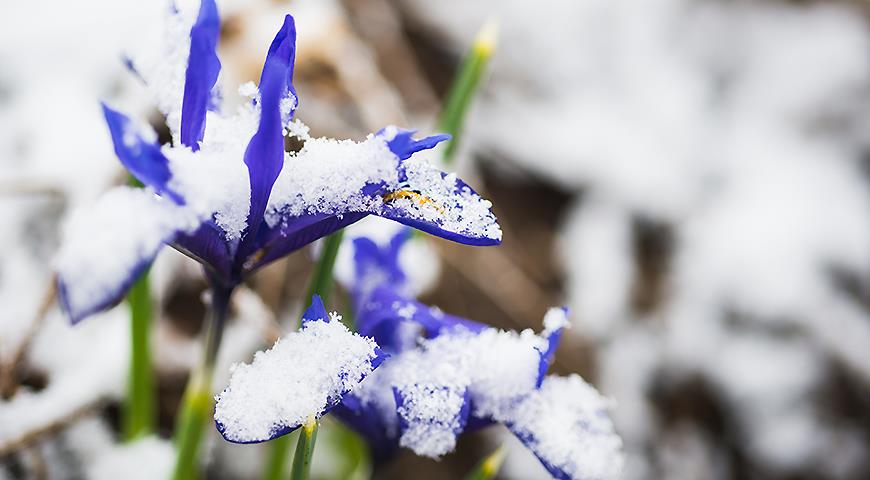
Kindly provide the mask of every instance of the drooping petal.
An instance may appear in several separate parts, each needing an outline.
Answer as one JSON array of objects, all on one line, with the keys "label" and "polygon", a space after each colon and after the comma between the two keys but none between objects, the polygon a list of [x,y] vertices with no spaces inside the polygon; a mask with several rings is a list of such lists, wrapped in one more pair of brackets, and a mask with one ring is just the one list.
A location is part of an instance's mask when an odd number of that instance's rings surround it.
[{"label": "drooping petal", "polygon": [[197,230],[191,233],[182,233],[176,237],[172,245],[176,249],[212,270],[218,278],[228,279],[232,276],[231,253],[223,231],[212,219],[201,224]]},{"label": "drooping petal", "polygon": [[622,450],[622,441],[616,432],[608,414],[610,402],[577,375],[566,377],[548,376],[540,388],[523,399],[503,421],[514,434],[536,455],[547,470],[557,479],[608,480],[620,478],[624,462]]},{"label": "drooping petal", "polygon": [[405,160],[411,157],[415,153],[433,148],[438,144],[451,138],[450,134],[440,134],[429,136],[419,140],[412,139],[417,130],[404,129],[392,126],[381,129],[376,135],[380,136],[386,139],[388,147],[400,160]]},{"label": "drooping petal", "polygon": [[206,115],[212,96],[212,90],[217,80],[221,65],[216,53],[216,48],[220,30],[220,21],[215,0],[202,0],[197,19],[190,31],[190,49],[185,76],[184,93],[182,105],[180,141],[195,151],[199,149],[199,142],[202,141],[205,129]]},{"label": "drooping petal", "polygon": [[273,185],[281,170],[284,162],[284,142],[281,103],[292,90],[292,79],[296,33],[293,17],[287,14],[283,25],[272,42],[266,57],[260,80],[259,88],[260,122],[257,130],[251,139],[244,154],[244,161],[249,170],[251,190],[251,200],[249,213],[247,219],[247,233],[239,249],[239,254],[243,258],[252,252],[263,218]]},{"label": "drooping petal", "polygon": [[144,184],[153,188],[158,194],[165,195],[176,203],[183,204],[184,200],[182,196],[170,188],[169,183],[172,177],[168,159],[164,156],[156,142],[156,135],[152,130],[137,126],[125,115],[102,104],[103,111],[109,128],[116,154],[127,170],[138,180]]},{"label": "drooping petal", "polygon": [[258,240],[254,243],[256,247],[244,267],[245,272],[251,272],[273,261],[283,257],[319,239],[327,236],[365,217],[366,213],[349,213],[342,215],[313,214],[296,217],[286,217],[275,227],[261,229]]},{"label": "drooping petal", "polygon": [[259,443],[290,433],[312,417],[318,418],[336,406],[346,394],[357,388],[362,380],[376,369],[386,357],[374,341],[351,332],[339,321],[327,321],[307,321],[299,331],[291,333],[279,340],[269,351],[256,353],[252,363],[235,365],[228,386],[218,397],[214,416],[218,430],[226,440],[236,443]]},{"label": "drooping petal", "polygon": [[405,180],[400,188],[383,193],[384,204],[381,209],[372,213],[449,240],[464,244],[480,246],[496,245],[501,243],[502,232],[491,209],[492,203],[482,198],[469,186],[453,174],[446,174],[425,161],[413,158],[404,162],[401,167]]},{"label": "drooping petal", "polygon": [[63,245],[56,259],[61,305],[74,323],[119,301],[138,276],[148,267],[164,243],[169,242],[180,232],[195,229],[198,220],[183,208],[144,189],[119,187],[105,194],[92,208],[74,214],[67,226]]},{"label": "drooping petal", "polygon": [[416,454],[436,459],[454,450],[457,437],[464,430],[469,414],[469,398],[467,389],[450,383],[421,383],[394,386],[394,392],[401,433],[399,442],[401,446],[413,450]]}]

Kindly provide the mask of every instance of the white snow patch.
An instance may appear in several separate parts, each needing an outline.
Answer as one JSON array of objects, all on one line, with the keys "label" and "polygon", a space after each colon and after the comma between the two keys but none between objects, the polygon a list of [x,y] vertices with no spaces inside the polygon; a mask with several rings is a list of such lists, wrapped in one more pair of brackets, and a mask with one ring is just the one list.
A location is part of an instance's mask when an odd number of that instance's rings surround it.
[{"label": "white snow patch", "polygon": [[338,400],[343,393],[353,391],[364,377],[373,371],[372,362],[376,355],[374,341],[351,332],[342,324],[338,315],[333,314],[330,321],[308,321],[303,328],[282,338],[270,350],[256,353],[252,363],[234,365],[228,386],[217,398],[214,418],[224,426],[224,435],[229,439],[242,442],[264,441],[281,428],[299,426],[310,417],[319,417],[327,407]]},{"label": "white snow patch", "polygon": [[623,467],[622,441],[616,433],[607,412],[611,403],[577,375],[566,377],[547,376],[540,390],[536,390],[522,400],[504,420],[510,422],[510,428],[519,435],[534,438],[529,446],[542,460],[566,472],[574,479],[598,480],[619,478]]}]

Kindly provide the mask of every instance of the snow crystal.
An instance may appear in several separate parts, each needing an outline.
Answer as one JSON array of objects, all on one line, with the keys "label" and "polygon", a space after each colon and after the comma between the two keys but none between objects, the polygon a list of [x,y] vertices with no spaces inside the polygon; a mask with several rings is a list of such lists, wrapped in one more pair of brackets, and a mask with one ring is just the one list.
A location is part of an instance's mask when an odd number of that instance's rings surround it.
[{"label": "snow crystal", "polygon": [[172,238],[177,230],[194,230],[200,221],[186,209],[158,196],[145,189],[118,187],[106,193],[96,204],[85,211],[75,212],[68,222],[63,245],[56,258],[57,271],[67,287],[64,293],[67,304],[71,312],[82,312],[92,308],[105,299],[107,292],[113,292],[131,280],[130,275],[138,267],[153,258],[164,243]]},{"label": "snow crystal", "polygon": [[531,439],[527,444],[543,462],[566,472],[571,478],[592,480],[619,478],[624,460],[621,453],[622,441],[616,433],[607,413],[610,403],[576,374],[569,377],[547,377],[541,388],[523,399],[505,420],[513,431],[522,438]]},{"label": "snow crystal", "polygon": [[233,367],[228,387],[218,396],[214,417],[224,428],[223,434],[227,439],[240,442],[265,441],[282,429],[298,426],[311,416],[320,416],[345,393],[354,390],[362,379],[372,371],[372,361],[376,355],[376,345],[374,341],[351,332],[341,323],[339,315],[333,314],[330,321],[309,321],[299,331],[282,338],[268,351],[256,353],[251,364],[238,364]]}]

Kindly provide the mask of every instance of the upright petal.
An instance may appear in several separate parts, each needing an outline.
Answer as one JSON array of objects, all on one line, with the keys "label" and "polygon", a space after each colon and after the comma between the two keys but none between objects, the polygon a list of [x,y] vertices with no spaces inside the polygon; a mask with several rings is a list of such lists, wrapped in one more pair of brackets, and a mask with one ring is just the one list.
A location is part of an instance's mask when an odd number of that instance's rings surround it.
[{"label": "upright petal", "polygon": [[287,15],[283,25],[270,46],[262,72],[259,87],[260,120],[258,128],[248,145],[243,159],[249,170],[251,190],[251,203],[247,221],[248,228],[239,250],[242,259],[252,252],[273,185],[279,174],[284,162],[284,145],[281,103],[292,90],[293,63],[295,59],[295,24],[292,16]]},{"label": "upright petal", "polygon": [[119,301],[138,276],[148,267],[164,243],[169,242],[181,231],[195,228],[196,222],[185,209],[146,190],[123,187],[119,187],[105,194],[94,207],[75,213],[67,226],[64,242],[56,260],[61,305],[74,323]]},{"label": "upright petal", "polygon": [[157,193],[171,198],[175,203],[184,204],[184,199],[180,194],[172,190],[169,185],[172,175],[169,166],[169,161],[162,153],[159,146],[156,142],[156,134],[149,129],[137,126],[125,115],[102,104],[103,111],[109,128],[116,154],[127,170],[142,183],[155,189]]},{"label": "upright petal", "polygon": [[211,99],[212,90],[217,80],[221,65],[216,53],[216,48],[220,30],[220,21],[216,4],[214,0],[202,0],[198,16],[190,32],[190,51],[185,76],[184,94],[182,103],[181,126],[180,138],[182,143],[195,151],[199,149],[199,142],[202,141],[205,129],[206,115]]},{"label": "upright petal", "polygon": [[320,296],[316,294],[312,296],[311,303],[302,316],[302,324],[303,326],[310,322],[321,321],[330,321],[330,317]]}]

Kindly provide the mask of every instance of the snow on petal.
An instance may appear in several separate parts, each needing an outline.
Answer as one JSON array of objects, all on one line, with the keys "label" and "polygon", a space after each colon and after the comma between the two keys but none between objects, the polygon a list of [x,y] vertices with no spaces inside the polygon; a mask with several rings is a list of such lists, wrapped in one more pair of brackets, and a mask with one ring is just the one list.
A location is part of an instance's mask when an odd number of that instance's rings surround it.
[{"label": "snow on petal", "polygon": [[252,363],[234,365],[228,386],[218,397],[214,416],[219,430],[226,440],[238,443],[252,443],[266,441],[294,430],[312,416],[319,417],[340,401],[343,395],[356,389],[360,382],[377,367],[382,357],[376,343],[372,340],[351,332],[341,323],[338,315],[333,314],[331,321],[307,321],[302,329],[283,337],[270,350],[256,353]]},{"label": "snow on petal", "polygon": [[118,301],[136,278],[150,263],[164,243],[170,241],[180,231],[191,231],[199,225],[198,217],[187,208],[155,195],[152,190],[118,187],[105,194],[94,206],[75,212],[66,226],[65,239],[56,259],[62,304],[74,323]]},{"label": "snow on petal", "polygon": [[436,340],[419,349],[406,352],[392,362],[392,383],[401,429],[400,445],[410,449],[419,455],[436,458],[455,449],[457,435],[463,430],[468,414],[467,392],[470,381],[467,364],[472,360],[471,353],[444,339]]},{"label": "snow on petal", "polygon": [[367,139],[361,142],[323,138],[310,138],[298,153],[285,155],[286,168],[282,169],[273,187],[265,220],[274,227],[286,216],[293,217],[314,213],[339,214],[347,212],[367,212],[378,209],[383,202],[379,196],[366,195],[365,186],[379,184],[396,185],[398,181],[398,160],[382,139],[370,135]]},{"label": "snow on petal", "polygon": [[491,202],[484,200],[454,174],[446,174],[422,158],[410,158],[400,163],[399,158],[392,152],[383,136],[371,135],[361,142],[323,138],[309,138],[298,153],[285,154],[287,168],[283,168],[273,187],[265,219],[272,228],[285,219],[316,213],[339,215],[350,212],[365,212],[401,222],[418,229],[459,242],[476,245],[491,245],[500,243],[502,232],[491,210]]},{"label": "snow on petal", "polygon": [[446,174],[421,157],[413,157],[403,162],[404,181],[393,190],[385,195],[386,205],[382,212],[372,212],[382,216],[392,219],[429,233],[462,243],[474,245],[494,245],[500,243],[503,234],[491,209],[492,203],[479,195],[453,173]]},{"label": "snow on petal", "polygon": [[419,348],[407,351],[392,358],[378,377],[364,383],[359,396],[364,400],[373,400],[383,403],[384,399],[372,393],[376,389],[395,389],[395,408],[399,415],[401,427],[400,445],[413,450],[417,454],[436,458],[452,451],[469,415],[484,419],[504,417],[520,399],[536,389],[541,352],[547,348],[548,341],[528,330],[518,333],[489,328],[476,332],[457,324],[436,338],[422,341]]},{"label": "snow on petal", "polygon": [[608,412],[611,403],[577,375],[566,377],[549,376],[545,379],[540,389],[533,392],[516,405],[514,409],[500,420],[505,422],[513,433],[536,455],[555,478],[566,479],[601,480],[620,478],[623,465],[622,440],[616,433]]}]

